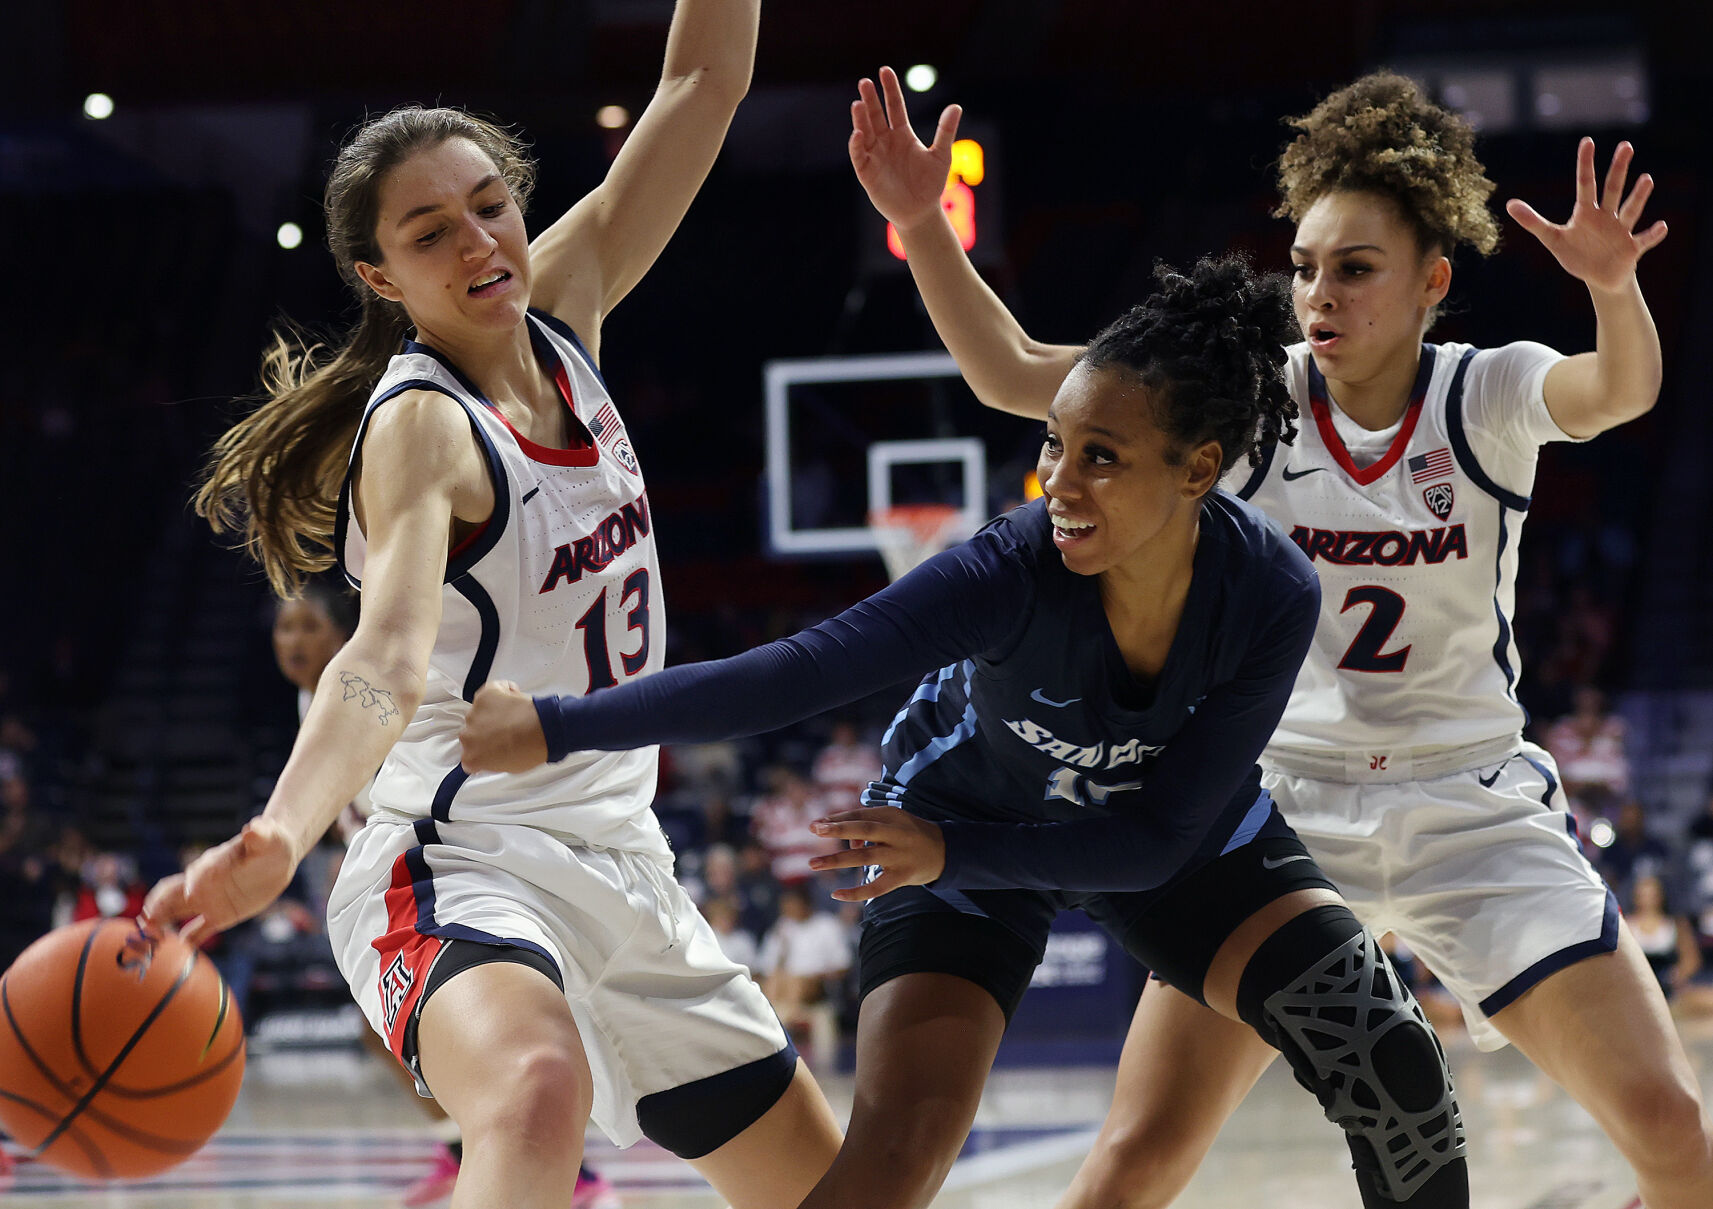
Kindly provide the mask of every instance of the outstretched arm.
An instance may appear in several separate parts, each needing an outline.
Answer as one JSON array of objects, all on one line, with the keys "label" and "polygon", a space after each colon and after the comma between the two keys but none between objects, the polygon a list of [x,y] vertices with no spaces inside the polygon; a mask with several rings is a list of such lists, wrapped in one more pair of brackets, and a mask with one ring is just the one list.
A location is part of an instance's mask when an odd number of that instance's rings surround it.
[{"label": "outstretched arm", "polygon": [[155,922],[184,923],[183,934],[189,940],[227,928],[262,911],[285,889],[303,856],[375,772],[412,717],[422,697],[429,657],[441,617],[441,588],[453,515],[474,516],[492,508],[491,487],[460,406],[443,395],[411,391],[377,412],[365,441],[360,501],[369,550],[364,572],[364,611],[354,636],[329,662],[292,749],[262,814],[246,823],[239,835],[203,854],[182,873],[161,881],[149,895],[144,912]]},{"label": "outstretched arm", "polygon": [[538,237],[532,245],[532,303],[564,320],[597,358],[600,322],[643,277],[673,234],[713,165],[736,109],[750,84],[757,36],[759,0],[678,0],[669,32],[661,82],[602,182]]},{"label": "outstretched arm", "polygon": [[470,771],[522,771],[577,750],[625,750],[657,743],[713,741],[763,733],[850,702],[1004,643],[1027,615],[1033,587],[1025,568],[991,529],[932,558],[889,587],[809,629],[727,659],[682,665],[586,696],[530,697],[502,681],[479,689],[460,735],[463,767]]},{"label": "outstretched arm", "polygon": [[911,129],[899,79],[889,66],[880,69],[881,92],[868,78],[859,82],[859,99],[852,104],[852,132],[848,146],[854,170],[873,204],[894,227],[907,253],[909,267],[935,328],[972,390],[985,405],[1036,419],[1044,418],[1053,397],[1081,351],[1078,347],[1043,344],[1032,339],[973,268],[941,205],[961,109],[954,105],[942,112],[932,146],[924,146]]},{"label": "outstretched arm", "polygon": [[1640,257],[1666,238],[1666,223],[1658,221],[1639,233],[1635,231],[1654,185],[1651,176],[1642,174],[1626,199],[1624,193],[1634,148],[1627,142],[1618,144],[1601,189],[1596,183],[1594,140],[1585,137],[1578,148],[1575,206],[1564,225],[1550,222],[1521,200],[1509,200],[1506,212],[1547,247],[1566,271],[1587,285],[1597,319],[1596,352],[1569,357],[1549,370],[1544,383],[1545,404],[1558,426],[1573,437],[1590,437],[1648,412],[1657,398],[1663,369],[1659,338],[1635,274]]}]

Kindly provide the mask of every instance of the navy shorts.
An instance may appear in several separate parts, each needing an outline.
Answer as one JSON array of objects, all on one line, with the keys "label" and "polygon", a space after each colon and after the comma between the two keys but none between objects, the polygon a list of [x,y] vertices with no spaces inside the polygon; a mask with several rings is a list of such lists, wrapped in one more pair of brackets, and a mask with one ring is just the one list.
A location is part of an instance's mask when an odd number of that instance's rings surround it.
[{"label": "navy shorts", "polygon": [[1044,954],[1052,921],[1061,910],[1081,908],[1148,971],[1202,1003],[1205,977],[1218,948],[1244,920],[1272,901],[1294,891],[1316,888],[1335,889],[1294,834],[1276,818],[1267,833],[1188,872],[1163,890],[1116,893],[1077,893],[1037,890],[931,890],[921,886],[897,889],[867,904],[860,943],[861,995],[902,974],[926,972],[957,975],[988,990],[1010,1020]]}]

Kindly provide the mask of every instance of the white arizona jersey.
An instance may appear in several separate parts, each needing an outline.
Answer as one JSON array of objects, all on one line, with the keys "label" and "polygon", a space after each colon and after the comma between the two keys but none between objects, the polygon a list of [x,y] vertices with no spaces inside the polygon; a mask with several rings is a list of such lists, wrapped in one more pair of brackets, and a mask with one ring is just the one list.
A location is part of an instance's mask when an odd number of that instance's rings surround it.
[{"label": "white arizona jersey", "polygon": [[[393,359],[371,397],[353,448],[353,465],[374,410],[406,390],[432,390],[449,396],[464,407],[493,479],[495,503],[490,521],[451,552],[442,592],[442,619],[430,660],[424,699],[380,769],[370,791],[374,809],[406,816],[525,823],[593,845],[659,853],[668,851],[650,807],[657,776],[658,747],[619,752],[581,752],[522,774],[462,772],[457,734],[476,690],[488,679],[512,679],[526,692],[581,695],[661,668],[665,633],[652,519],[639,464],[599,371],[568,326],[532,310],[528,323],[537,358],[554,376],[587,438],[580,447],[553,450],[525,439],[460,371],[434,350],[413,341]],[[336,546],[345,575],[360,588],[367,543],[353,512],[348,472],[339,510]]]},{"label": "white arizona jersey", "polygon": [[1260,467],[1236,466],[1224,485],[1276,520],[1309,557],[1322,581],[1322,618],[1268,755],[1288,764],[1290,755],[1361,758],[1364,752],[1458,748],[1516,736],[1526,719],[1515,693],[1519,664],[1511,623],[1521,524],[1529,504],[1540,444],[1571,438],[1554,423],[1543,401],[1543,378],[1561,355],[1539,344],[1515,343],[1488,351],[1457,344],[1423,345],[1421,366],[1406,412],[1392,433],[1366,434],[1336,408],[1305,343],[1289,348],[1288,378],[1301,412],[1295,445],[1273,447]]}]

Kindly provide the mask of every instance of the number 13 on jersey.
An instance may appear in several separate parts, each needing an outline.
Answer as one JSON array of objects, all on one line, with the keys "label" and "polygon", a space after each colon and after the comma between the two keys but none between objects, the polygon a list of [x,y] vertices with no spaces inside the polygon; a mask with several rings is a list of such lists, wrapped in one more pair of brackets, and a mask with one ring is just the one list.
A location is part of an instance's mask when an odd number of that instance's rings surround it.
[{"label": "number 13 on jersey", "polygon": [[626,677],[637,675],[647,665],[650,648],[649,628],[650,582],[648,568],[639,568],[623,581],[620,603],[626,625],[618,635],[620,649],[614,652],[609,643],[607,616],[607,589],[603,588],[589,608],[575,624],[582,633],[588,674],[588,693],[618,684],[614,669],[615,657]]}]

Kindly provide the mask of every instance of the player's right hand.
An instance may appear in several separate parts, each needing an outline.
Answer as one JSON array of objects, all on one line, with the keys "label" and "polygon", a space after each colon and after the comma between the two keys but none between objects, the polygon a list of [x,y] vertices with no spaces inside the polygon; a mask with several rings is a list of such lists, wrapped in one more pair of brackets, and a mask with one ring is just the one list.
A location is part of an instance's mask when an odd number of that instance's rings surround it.
[{"label": "player's right hand", "polygon": [[932,146],[924,146],[911,127],[897,74],[889,67],[881,67],[879,75],[885,103],[873,82],[865,78],[859,82],[859,98],[851,107],[853,129],[848,146],[853,168],[875,208],[901,232],[939,214],[952,162],[952,148],[962,108],[954,104],[942,111]]},{"label": "player's right hand", "polygon": [[143,915],[150,924],[177,926],[180,936],[192,944],[258,914],[280,896],[289,884],[300,858],[285,828],[262,815],[247,822],[237,836],[205,852],[182,872],[157,883],[146,899]]},{"label": "player's right hand", "polygon": [[459,735],[462,768],[468,772],[525,772],[546,762],[550,754],[533,698],[511,681],[492,681],[478,689]]}]

